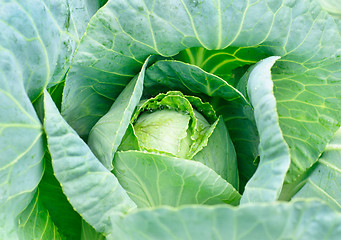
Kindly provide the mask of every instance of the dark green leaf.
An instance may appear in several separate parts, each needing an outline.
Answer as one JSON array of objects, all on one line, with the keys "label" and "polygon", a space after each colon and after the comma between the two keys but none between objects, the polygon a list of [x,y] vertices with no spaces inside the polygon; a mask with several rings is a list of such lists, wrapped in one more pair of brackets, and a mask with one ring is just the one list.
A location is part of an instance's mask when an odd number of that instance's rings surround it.
[{"label": "dark green leaf", "polygon": [[[34,239],[51,240],[59,240],[66,239],[59,233],[57,228],[52,221],[49,213],[44,206],[41,201],[40,191],[37,191],[32,201],[21,215],[19,221],[19,225],[18,234],[20,240]],[[10,239],[9,237],[5,239]]]},{"label": "dark green leaf", "polygon": [[51,156],[47,152],[44,157],[45,163],[45,169],[43,177],[39,185],[39,200],[43,205],[49,213],[50,217],[61,234],[71,240],[79,240],[81,235],[81,218],[77,212],[73,208],[68,201],[67,198],[62,191],[60,184],[54,175],[53,169],[51,163]]}]

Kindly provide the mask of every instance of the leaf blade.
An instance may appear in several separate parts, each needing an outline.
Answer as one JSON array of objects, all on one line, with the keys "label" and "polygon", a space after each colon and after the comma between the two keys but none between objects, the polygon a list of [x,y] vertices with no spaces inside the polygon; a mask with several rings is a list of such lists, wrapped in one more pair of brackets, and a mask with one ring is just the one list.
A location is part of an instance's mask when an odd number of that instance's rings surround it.
[{"label": "leaf blade", "polygon": [[328,206],[318,202],[308,201],[296,202],[290,203],[281,203],[265,204],[255,203],[242,206],[237,208],[225,206],[204,207],[191,206],[180,208],[160,208],[143,210],[127,215],[116,225],[118,230],[113,236],[123,240],[142,239],[196,239],[200,240],[209,239],[224,239],[228,236],[234,239],[262,239],[266,240],[277,239],[333,239],[337,240],[341,230],[339,226],[341,220],[340,213],[332,211]]},{"label": "leaf blade", "polygon": [[240,195],[232,186],[211,169],[200,162],[173,157],[159,154],[147,153],[136,151],[128,151],[124,152],[117,152],[114,161],[114,173],[117,177],[122,185],[139,207],[152,207],[164,205],[174,206],[178,206],[186,204],[218,204],[226,203],[235,205],[239,203]]},{"label": "leaf blade", "polygon": [[135,205],[129,198],[119,184],[116,178],[97,160],[88,147],[80,138],[77,134],[65,121],[61,116],[48,93],[46,91],[44,95],[45,115],[44,126],[48,141],[48,147],[52,157],[52,163],[56,177],[61,184],[64,192],[73,206],[87,222],[91,224],[97,231],[110,235],[112,228],[110,221],[111,218],[134,209]]},{"label": "leaf blade", "polygon": [[119,146],[124,135],[127,129],[134,111],[142,96],[144,77],[145,69],[149,61],[149,57],[142,67],[141,71],[126,87],[118,97],[110,109],[95,125],[91,130],[89,134],[88,144],[91,149],[98,158],[110,172],[113,168],[112,162],[116,151]]},{"label": "leaf blade", "polygon": [[273,84],[271,78],[271,68],[275,62],[280,57],[270,57],[261,61],[253,67],[248,78],[247,89],[249,97],[254,108],[256,122],[260,137],[259,154],[260,152],[260,162],[256,171],[252,178],[250,179],[245,188],[241,203],[245,204],[246,203],[256,201],[275,201],[279,196],[288,169],[290,165],[290,159],[289,148],[285,141],[280,128],[279,123],[276,105],[276,100],[273,93]]}]

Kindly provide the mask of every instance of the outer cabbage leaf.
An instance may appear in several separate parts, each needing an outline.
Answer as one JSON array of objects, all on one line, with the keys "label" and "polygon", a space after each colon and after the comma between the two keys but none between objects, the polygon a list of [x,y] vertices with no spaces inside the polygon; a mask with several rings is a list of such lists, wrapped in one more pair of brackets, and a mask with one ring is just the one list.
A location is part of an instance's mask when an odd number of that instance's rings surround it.
[{"label": "outer cabbage leaf", "polygon": [[275,98],[273,94],[273,84],[271,78],[271,68],[275,62],[280,57],[270,57],[261,61],[249,70],[247,89],[248,95],[254,108],[255,118],[260,137],[259,151],[260,157],[260,161],[257,170],[247,184],[242,199],[242,203],[258,201],[275,201],[279,197],[286,174],[287,171],[290,165],[290,158],[288,146],[284,140],[279,124]]},{"label": "outer cabbage leaf", "polygon": [[215,239],[242,239],[249,240],[256,239],[271,240],[275,239],[308,240],[318,240],[322,239],[335,240],[339,239],[341,232],[341,216],[339,212],[334,212],[326,205],[319,202],[307,201],[303,202],[262,204],[257,203],[244,205],[238,208],[225,206],[204,207],[200,206],[190,206],[176,209],[172,208],[159,208],[147,210],[143,210],[127,215],[120,221],[115,224],[117,230],[112,237],[124,240],[163,239],[167,240],[174,239],[194,239],[198,240]]},{"label": "outer cabbage leaf", "polygon": [[87,25],[93,13],[85,12],[89,3],[84,0],[24,0],[20,1],[11,0],[0,2],[0,27],[2,30],[0,34],[0,52],[10,52],[12,57],[9,64],[14,65],[21,76],[18,80],[24,81],[25,89],[33,102],[42,92],[44,88],[52,86],[63,80],[70,66],[72,57],[79,41],[85,31]]},{"label": "outer cabbage leaf", "polygon": [[69,16],[69,18],[65,21],[68,33],[77,41],[77,44],[85,32],[90,19],[102,5],[104,5],[105,0],[97,0],[99,1],[93,0],[69,0],[65,2],[68,4]]},{"label": "outer cabbage leaf", "polygon": [[340,190],[341,182],[341,129],[339,129],[332,140],[325,149],[323,154],[320,158],[313,171],[308,178],[304,180],[305,184],[299,191],[295,194],[294,199],[307,198],[318,198],[323,200],[336,209],[339,210],[341,209],[341,188]]},{"label": "outer cabbage leaf", "polygon": [[53,84],[57,83],[63,79],[66,72],[70,65],[71,57],[75,49],[77,39],[68,34],[70,11],[67,0],[59,1],[25,0],[20,2],[11,0],[0,3],[0,27],[2,30],[0,34],[0,49],[1,53],[6,52],[12,56],[8,64],[15,66],[20,76],[15,81],[22,81],[31,100],[33,101],[41,94],[43,89],[50,83]]},{"label": "outer cabbage leaf", "polygon": [[17,217],[26,207],[31,202],[37,186],[43,174],[43,156],[45,150],[43,144],[43,133],[41,124],[28,97],[25,92],[23,82],[14,80],[22,78],[17,70],[15,65],[10,65],[13,61],[13,56],[9,51],[0,49],[0,100],[1,104],[0,119],[0,239],[15,239],[16,230],[18,224]]},{"label": "outer cabbage leaf", "polygon": [[136,207],[122,188],[113,174],[104,167],[93,154],[87,145],[65,121],[60,114],[49,94],[45,90],[44,95],[44,103],[45,113],[44,126],[48,141],[48,148],[51,154],[54,173],[62,187],[63,191],[74,208],[81,216],[99,232],[110,235],[113,230],[111,224],[111,219],[128,212]]},{"label": "outer cabbage leaf", "polygon": [[20,1],[10,0],[0,2],[0,100],[2,106],[0,114],[0,208],[0,239],[13,239],[17,238],[18,215],[31,202],[38,184],[43,174],[43,161],[44,147],[42,126],[32,106],[31,101],[35,101],[46,87],[61,81],[69,67],[79,36],[73,36],[76,31],[82,35],[79,24],[71,24],[73,5],[66,0],[61,1],[53,0],[46,1],[40,0],[24,0]]}]

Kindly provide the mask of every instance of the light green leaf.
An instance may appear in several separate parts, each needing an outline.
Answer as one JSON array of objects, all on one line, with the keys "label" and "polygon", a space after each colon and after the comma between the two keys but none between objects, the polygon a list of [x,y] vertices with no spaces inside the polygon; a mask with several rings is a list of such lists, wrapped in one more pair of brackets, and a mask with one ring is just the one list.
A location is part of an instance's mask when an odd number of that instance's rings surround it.
[{"label": "light green leaf", "polygon": [[49,213],[44,206],[41,201],[40,195],[40,191],[38,190],[34,197],[32,201],[29,205],[21,215],[19,221],[19,225],[18,234],[20,240],[34,239],[49,240],[59,240],[66,239],[59,233],[57,228],[52,221]]},{"label": "light green leaf", "polygon": [[29,0],[17,1],[11,0],[4,3],[0,4],[0,29],[2,29],[0,36],[0,52],[10,54],[11,58],[8,64],[15,66],[20,76],[16,81],[22,81],[29,96],[32,101],[37,98],[48,84],[52,85],[60,82],[63,78],[70,65],[71,57],[75,49],[77,38],[69,35],[68,31],[70,15],[70,9],[66,0],[59,1],[59,0],[46,1],[38,0]]},{"label": "light green leaf", "polygon": [[234,147],[222,118],[221,117],[217,120],[217,124],[214,129],[212,134],[209,138],[206,146],[199,152],[194,156],[193,160],[198,161],[204,164],[218,173],[222,178],[227,180],[234,188],[238,190],[239,186],[239,180],[236,155]]},{"label": "light green leaf", "polygon": [[69,5],[70,17],[67,27],[68,32],[76,39],[78,43],[81,38],[85,32],[88,24],[91,18],[102,5],[101,0],[71,0],[67,1]]},{"label": "light green leaf", "polygon": [[114,172],[123,187],[139,207],[151,207],[163,205],[176,206],[187,204],[212,204],[227,203],[235,205],[239,203],[240,195],[232,186],[211,169],[200,162],[172,157],[164,155],[134,151],[127,151],[125,152],[117,152],[114,161]]},{"label": "light green leaf", "polygon": [[320,3],[323,9],[324,9],[337,17],[341,18],[341,2],[338,0],[319,0]]},{"label": "light green leaf", "polygon": [[209,101],[213,106],[217,113],[223,115],[225,123],[235,147],[238,157],[239,172],[243,178],[248,180],[256,170],[253,164],[253,160],[257,157],[258,153],[257,149],[258,145],[258,135],[254,120],[253,111],[245,97],[240,92],[220,78],[214,75],[208,73],[199,68],[199,67],[176,61],[159,61],[146,70],[145,88],[144,94],[148,96],[156,94],[158,90],[162,92],[171,89],[179,90],[190,95],[196,94]]},{"label": "light green leaf", "polygon": [[120,215],[134,209],[135,205],[129,198],[118,182],[114,175],[109,172],[96,158],[85,143],[77,134],[65,121],[54,104],[49,94],[45,91],[44,95],[45,117],[44,126],[48,141],[48,148],[51,154],[54,173],[62,187],[63,191],[74,208],[81,216],[99,232],[109,235],[113,230],[111,225],[110,218]]},{"label": "light green leaf", "polygon": [[143,150],[168,153],[174,156],[186,158],[190,148],[191,140],[188,131],[189,123],[191,119],[189,115],[173,110],[164,109],[166,110],[151,112],[145,112],[140,115],[134,125],[134,130],[140,146]]},{"label": "light green leaf", "polygon": [[[183,158],[190,159],[207,144],[208,137],[211,135],[212,131],[215,127],[214,121],[216,120],[216,116],[212,107],[207,103],[204,104],[199,98],[187,96],[178,91],[170,91],[165,94],[159,94],[154,98],[150,98],[144,102],[134,114],[131,121],[134,125],[135,133],[139,141],[141,148],[146,150],[166,152],[178,157]],[[208,110],[204,117],[200,112],[204,110]],[[211,126],[207,119],[213,124]]]},{"label": "light green leaf", "polygon": [[339,210],[341,209],[341,147],[341,127],[336,133],[333,139],[327,146],[310,176],[305,180],[305,185],[298,192],[294,197],[294,199],[301,198],[318,198],[323,200],[336,209]]},{"label": "light green leaf", "polygon": [[7,51],[0,51],[0,101],[1,105],[0,118],[0,239],[11,239],[11,237],[5,237],[7,233],[15,233],[17,225],[17,217],[27,206],[31,202],[37,186],[43,174],[43,161],[44,149],[42,137],[43,133],[41,124],[28,97],[27,96],[22,82],[14,80],[20,79],[20,74],[17,70],[15,65],[11,65],[14,57]]},{"label": "light green leaf", "polygon": [[159,91],[164,91],[167,89],[178,90],[186,94],[191,95],[195,94],[212,97],[220,97],[232,102],[233,105],[238,103],[246,105],[250,104],[239,91],[222,79],[214,75],[204,71],[197,66],[171,60],[163,60],[157,62],[147,69],[145,83],[145,95],[155,95]]},{"label": "light green leaf", "polygon": [[253,202],[274,201],[278,198],[283,185],[286,173],[290,165],[290,160],[289,149],[283,137],[279,124],[276,106],[276,101],[273,92],[273,84],[271,78],[271,68],[275,62],[280,57],[270,57],[261,61],[251,69],[248,78],[247,92],[254,108],[255,119],[260,138],[259,152],[260,156],[260,161],[257,170],[246,186],[241,203]]},{"label": "light green leaf", "polygon": [[140,148],[138,140],[134,132],[134,129],[132,124],[131,123],[129,124],[124,136],[123,137],[120,145],[117,150],[120,151],[135,150],[139,150]]},{"label": "light green leaf", "polygon": [[104,5],[105,5],[108,0],[85,0],[86,6],[86,10],[87,14],[91,17],[92,16],[96,13],[98,9],[102,7]]},{"label": "light green leaf", "polygon": [[37,100],[39,96],[47,85],[56,83],[63,79],[70,65],[71,57],[75,49],[76,39],[68,33],[70,10],[67,1],[52,0],[48,1],[36,0],[0,1],[0,100],[1,104],[0,121],[0,239],[15,239],[17,234],[17,217],[27,206],[31,201],[37,186],[43,174],[43,163],[44,147],[42,135],[43,133],[41,124],[30,102]]},{"label": "light green leaf", "polygon": [[109,171],[113,168],[112,162],[115,153],[127,129],[136,106],[139,102],[142,95],[145,69],[149,61],[149,57],[145,62],[139,74],[129,83],[116,100],[107,114],[102,117],[91,130],[89,135],[88,144],[93,152],[97,157]]},{"label": "light green leaf", "polygon": [[[341,119],[341,112],[338,108],[341,104],[341,100],[337,97],[340,93],[341,36],[337,23],[327,12],[320,8],[318,1],[314,0],[293,1],[289,0],[229,1],[200,1],[184,0],[164,1],[158,0],[153,2],[116,0],[110,1],[98,11],[91,21],[86,35],[81,42],[66,82],[63,109],[63,113],[67,121],[84,137],[89,133],[78,130],[91,128],[95,123],[109,108],[127,83],[139,70],[142,63],[149,55],[174,56],[180,51],[195,47],[218,50],[232,47],[257,49],[263,56],[281,56],[281,60],[277,62],[273,69],[274,91],[277,103],[280,126],[291,153],[292,163],[286,181],[291,182],[313,165],[339,126],[338,120]],[[243,137],[244,142],[250,140]],[[233,140],[234,133],[230,131]],[[252,151],[253,147],[248,148]]]},{"label": "light green leaf", "polygon": [[338,240],[340,236],[341,232],[340,226],[341,222],[341,217],[340,213],[332,211],[327,205],[312,201],[300,202],[264,204],[257,203],[244,205],[240,207],[222,206],[207,207],[199,206],[190,206],[176,209],[172,208],[161,208],[142,210],[125,216],[121,221],[117,222],[116,229],[112,239],[129,240],[157,240],[161,239],[166,240],[181,239],[185,240],[230,239],[235,239],[252,240],[256,239],[269,240],[277,239],[298,240],[319,240],[323,239],[334,240]]}]

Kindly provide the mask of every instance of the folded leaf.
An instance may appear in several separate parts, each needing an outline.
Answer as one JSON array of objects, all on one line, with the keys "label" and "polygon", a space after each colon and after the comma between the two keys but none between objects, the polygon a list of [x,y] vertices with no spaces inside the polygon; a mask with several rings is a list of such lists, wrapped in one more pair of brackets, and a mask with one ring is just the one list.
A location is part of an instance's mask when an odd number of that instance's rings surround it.
[{"label": "folded leaf", "polygon": [[288,169],[290,165],[290,160],[289,149],[283,137],[279,124],[275,98],[273,92],[273,84],[271,78],[271,68],[275,62],[280,57],[270,57],[261,61],[250,69],[248,77],[247,90],[250,100],[254,108],[255,119],[260,138],[259,152],[260,156],[260,162],[256,172],[247,184],[242,199],[240,203],[270,201],[275,201],[279,196]]},{"label": "folded leaf", "polygon": [[54,173],[62,187],[63,191],[74,208],[81,216],[99,232],[109,235],[113,231],[110,220],[111,218],[128,212],[135,208],[135,204],[130,199],[126,193],[119,184],[115,176],[104,167],[93,154],[87,145],[65,121],[54,104],[49,94],[45,90],[44,95],[45,117],[44,126],[48,141],[48,148],[51,154]]},{"label": "folded leaf", "polygon": [[102,117],[90,131],[88,143],[91,149],[97,157],[110,172],[113,167],[112,163],[114,155],[121,142],[122,139],[127,129],[136,106],[139,102],[142,95],[143,86],[145,69],[150,59],[148,58],[142,68],[140,73],[130,82],[116,100],[107,114]]}]

